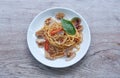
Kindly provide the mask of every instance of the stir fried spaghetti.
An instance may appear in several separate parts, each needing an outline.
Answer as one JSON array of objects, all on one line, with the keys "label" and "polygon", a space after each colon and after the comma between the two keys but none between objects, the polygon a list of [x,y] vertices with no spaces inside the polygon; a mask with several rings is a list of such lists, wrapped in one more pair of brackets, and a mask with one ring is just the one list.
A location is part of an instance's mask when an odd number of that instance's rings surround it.
[{"label": "stir fried spaghetti", "polygon": [[[43,28],[42,28],[36,32],[37,39],[36,41],[39,47],[40,47],[44,46],[45,50],[45,57],[49,59],[54,59],[59,58],[65,56],[70,59],[71,58],[75,57],[77,49],[78,51],[80,46],[79,45],[82,41],[83,37],[82,39],[82,31],[83,27],[80,24],[80,19],[76,21],[74,20],[75,21],[71,21],[71,22],[73,25],[75,29],[75,33],[74,35],[68,34],[64,28],[60,20],[59,23],[56,18],[56,20],[50,17],[51,18],[46,19]],[[57,14],[57,18],[59,15],[60,14]],[[61,20],[63,17],[62,15],[62,17]]]}]

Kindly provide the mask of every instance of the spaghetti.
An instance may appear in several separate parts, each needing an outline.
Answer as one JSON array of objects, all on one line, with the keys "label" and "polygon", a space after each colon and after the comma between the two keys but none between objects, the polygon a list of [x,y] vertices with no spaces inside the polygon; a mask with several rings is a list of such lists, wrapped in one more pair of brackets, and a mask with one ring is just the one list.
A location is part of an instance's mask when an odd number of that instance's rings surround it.
[{"label": "spaghetti", "polygon": [[[38,46],[44,46],[45,50],[45,57],[49,59],[54,59],[59,58],[65,56],[68,58],[70,58],[76,55],[76,50],[79,50],[79,45],[82,41],[83,37],[82,39],[82,31],[83,27],[79,24],[74,25],[74,23],[73,23],[76,33],[73,35],[68,34],[64,29],[61,22],[59,20],[59,22],[56,20],[50,17],[51,18],[46,19],[43,28],[42,28],[36,32],[37,39],[36,43],[37,41]],[[77,27],[75,26],[78,25]]]}]

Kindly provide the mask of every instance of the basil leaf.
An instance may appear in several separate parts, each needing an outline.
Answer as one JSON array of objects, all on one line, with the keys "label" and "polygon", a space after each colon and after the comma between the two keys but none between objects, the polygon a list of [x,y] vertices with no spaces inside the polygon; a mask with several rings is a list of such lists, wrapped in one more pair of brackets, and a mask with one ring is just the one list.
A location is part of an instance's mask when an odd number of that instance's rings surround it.
[{"label": "basil leaf", "polygon": [[75,35],[76,31],[73,25],[70,21],[63,19],[61,19],[61,22],[64,30],[70,35]]}]

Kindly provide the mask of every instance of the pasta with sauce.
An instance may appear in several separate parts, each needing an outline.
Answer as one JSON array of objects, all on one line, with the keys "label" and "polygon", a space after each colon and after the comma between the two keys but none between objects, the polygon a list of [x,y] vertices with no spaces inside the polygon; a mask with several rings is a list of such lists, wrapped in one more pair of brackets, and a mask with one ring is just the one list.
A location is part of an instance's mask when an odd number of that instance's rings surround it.
[{"label": "pasta with sauce", "polygon": [[[67,57],[68,59],[69,60],[73,58],[74,57],[75,57],[77,50],[81,49],[80,48],[80,46],[79,46],[82,41],[83,38],[82,35],[83,26],[79,24],[81,23],[81,22],[80,18],[76,17],[71,20],[73,21],[68,22],[70,21],[63,20],[63,24],[60,20],[64,18],[64,13],[57,13],[59,14],[55,14],[57,15],[56,19],[54,19],[51,17],[46,19],[45,22],[44,26],[40,30],[36,31],[37,40],[36,41],[39,47],[44,47],[45,51],[45,57],[52,60],[55,59],[62,57]],[[73,31],[73,30],[71,29],[74,29],[73,35],[71,32],[68,31]],[[66,25],[69,25],[73,28],[66,28],[68,27],[70,27]],[[57,21],[58,20],[60,21]],[[73,27],[72,26],[73,24]]]}]

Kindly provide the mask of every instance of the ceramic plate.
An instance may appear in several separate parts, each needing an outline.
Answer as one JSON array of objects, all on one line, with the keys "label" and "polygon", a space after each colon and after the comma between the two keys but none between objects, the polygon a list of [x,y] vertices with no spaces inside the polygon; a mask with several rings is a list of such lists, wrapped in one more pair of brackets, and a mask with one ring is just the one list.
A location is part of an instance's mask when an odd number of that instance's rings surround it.
[{"label": "ceramic plate", "polygon": [[[37,60],[41,63],[47,66],[57,68],[62,68],[70,66],[76,63],[82,59],[85,55],[86,54],[88,49],[90,45],[91,37],[89,27],[84,18],[78,13],[71,9],[67,8],[59,7],[55,7],[57,8],[51,8],[44,11],[40,13],[34,18],[29,27],[27,34],[27,40],[28,46],[32,55],[35,56],[33,57],[37,59],[35,60]],[[77,52],[75,57],[70,61],[66,61],[65,58],[59,58],[55,60],[50,60],[45,58],[44,50],[43,48],[39,48],[35,41],[36,41],[36,39],[35,32],[43,26],[44,22],[45,19],[49,17],[54,17],[56,13],[59,13],[57,12],[62,12],[66,15],[65,18],[70,19],[74,17],[78,17],[81,18],[83,27],[84,28],[82,34],[83,32],[83,41],[80,46],[80,50]]]}]

